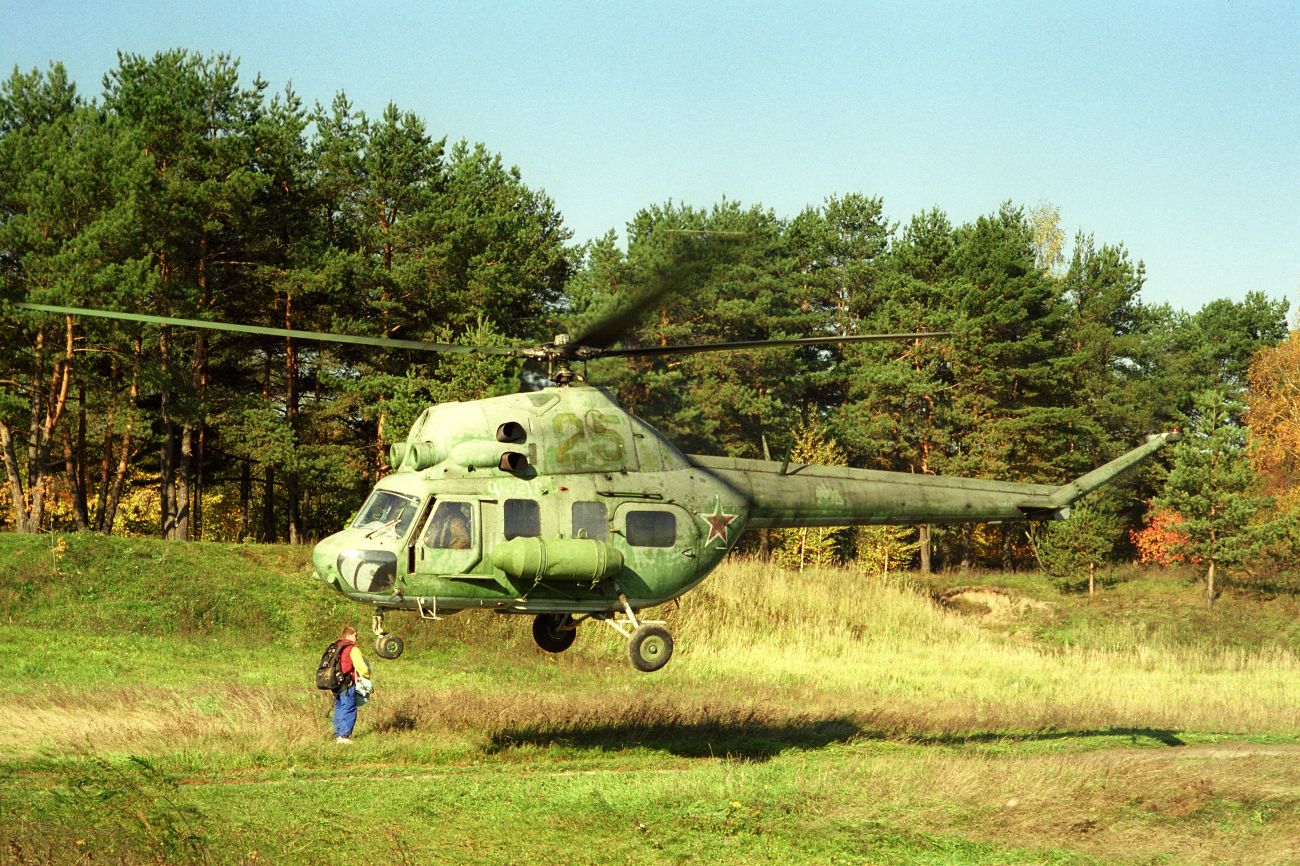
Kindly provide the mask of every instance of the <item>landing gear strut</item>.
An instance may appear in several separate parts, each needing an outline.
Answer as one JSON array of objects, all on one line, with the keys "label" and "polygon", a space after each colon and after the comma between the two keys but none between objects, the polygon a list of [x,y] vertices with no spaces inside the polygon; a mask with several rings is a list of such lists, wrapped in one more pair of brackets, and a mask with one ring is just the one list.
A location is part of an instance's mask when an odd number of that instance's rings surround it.
[{"label": "landing gear strut", "polygon": [[404,649],[404,642],[400,637],[386,633],[383,627],[384,612],[378,609],[372,617],[372,630],[375,635],[374,647],[377,654],[384,659],[396,659],[401,655]]},{"label": "landing gear strut", "polygon": [[631,664],[641,672],[654,672],[665,666],[671,658],[674,646],[673,640],[664,621],[640,620],[624,595],[620,594],[619,599],[623,606],[626,619],[621,620],[611,616],[603,618],[606,623],[628,640],[628,653]]}]

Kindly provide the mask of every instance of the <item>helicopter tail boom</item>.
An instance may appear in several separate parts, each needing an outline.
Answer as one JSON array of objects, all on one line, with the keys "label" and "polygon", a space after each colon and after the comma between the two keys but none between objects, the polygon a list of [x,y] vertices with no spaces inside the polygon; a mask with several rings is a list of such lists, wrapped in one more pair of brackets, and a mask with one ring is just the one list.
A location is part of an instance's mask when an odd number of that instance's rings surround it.
[{"label": "helicopter tail boom", "polygon": [[1177,442],[1181,437],[1181,431],[1174,430],[1160,434],[1151,434],[1143,445],[1133,449],[1090,472],[1057,488],[1051,498],[1050,507],[1058,511],[1067,510],[1070,504],[1130,470],[1140,462],[1166,445]]},{"label": "helicopter tail boom", "polygon": [[1170,441],[1176,441],[1176,432],[1153,436],[1149,441],[1077,479],[1060,486],[787,463],[687,455],[693,466],[710,474],[751,502],[749,528],[777,528],[928,523],[998,522],[1016,520],[1065,518],[1072,502],[1121,475]]}]

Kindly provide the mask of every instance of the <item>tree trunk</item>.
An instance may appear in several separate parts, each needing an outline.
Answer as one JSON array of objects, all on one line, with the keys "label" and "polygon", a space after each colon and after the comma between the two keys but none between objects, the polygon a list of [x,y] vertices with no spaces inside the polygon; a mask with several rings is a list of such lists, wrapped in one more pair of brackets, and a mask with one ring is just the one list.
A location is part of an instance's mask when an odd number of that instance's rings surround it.
[{"label": "tree trunk", "polygon": [[294,472],[286,472],[285,482],[286,498],[286,511],[288,542],[295,545],[302,543],[303,537],[300,504],[301,495],[297,477]]},{"label": "tree trunk", "polygon": [[[263,466],[263,487],[261,541],[272,543],[276,540],[276,526],[274,502],[274,487],[275,473],[274,466],[266,462]],[[272,359],[271,351],[267,348],[264,359],[264,376],[262,396],[263,401],[269,405],[271,401]]]},{"label": "tree trunk", "polygon": [[[920,570],[922,574],[928,575],[932,573],[932,551],[931,524],[922,524],[917,527],[920,559]],[[929,438],[923,438],[920,444],[920,463],[919,468],[920,474],[931,474],[929,457],[931,452],[931,446]],[[913,362],[918,372],[920,368],[920,359],[914,356]],[[931,416],[933,418],[933,401],[927,400],[930,404]]]},{"label": "tree trunk", "polygon": [[8,425],[0,420],[0,450],[2,450],[11,502],[15,531],[21,533],[32,532],[27,523],[28,515],[24,486],[17,459],[13,437]]},{"label": "tree trunk", "polygon": [[[43,521],[45,505],[47,469],[52,444],[65,410],[71,381],[74,344],[74,322],[70,315],[65,320],[65,340],[64,355],[53,366],[47,389],[39,399],[40,412],[34,413],[31,425],[32,438],[29,443],[28,492],[30,499],[29,508],[26,518],[27,532],[38,532]],[[38,337],[37,365],[33,382],[41,382],[41,366],[44,340],[42,335]],[[34,393],[41,393],[41,388],[35,388]]]},{"label": "tree trunk", "polygon": [[192,521],[192,538],[202,540],[204,536],[204,509],[205,475],[204,471],[205,461],[205,446],[206,418],[197,430],[196,439],[195,474],[194,491],[192,507],[193,516]]},{"label": "tree trunk", "polygon": [[65,472],[68,479],[72,498],[74,520],[77,530],[83,532],[89,530],[89,524],[84,485],[78,483],[79,477],[84,478],[70,432],[65,425],[62,429],[62,441]]},{"label": "tree trunk", "polygon": [[207,362],[207,334],[199,333],[195,339],[190,384],[197,397],[195,415],[188,414],[181,426],[180,441],[180,458],[177,474],[177,487],[174,536],[174,540],[187,541],[199,537],[198,512],[201,493],[199,487],[200,436],[203,425],[203,408],[206,398]]},{"label": "tree trunk", "polygon": [[96,531],[104,532],[106,508],[112,468],[113,436],[116,413],[121,391],[121,374],[116,357],[112,357],[110,365],[110,373],[108,385],[108,399],[104,424],[104,435],[101,447],[101,456],[95,500],[96,504],[93,526]]},{"label": "tree trunk", "polygon": [[133,361],[131,381],[128,394],[125,428],[121,440],[117,466],[111,485],[107,505],[104,509],[101,530],[107,534],[112,534],[117,511],[121,500],[130,463],[130,454],[133,440],[132,436],[135,416],[134,408],[139,392],[139,378],[143,348],[142,337],[136,337],[133,346]]},{"label": "tree trunk", "polygon": [[274,467],[270,465],[265,465],[263,475],[263,486],[264,484],[262,523],[262,540],[269,543],[276,542],[276,527],[274,493],[275,473]]},{"label": "tree trunk", "polygon": [[[162,424],[162,439],[159,456],[160,464],[160,534],[165,539],[174,539],[175,503],[173,493],[175,478],[176,430],[171,417],[171,396],[170,385],[165,385],[160,396],[160,412]],[[170,333],[169,327],[165,325],[160,328],[159,344],[161,364],[165,378],[169,378],[171,356]]]},{"label": "tree trunk", "polygon": [[[772,551],[771,536],[771,529],[764,528],[757,531],[758,539],[758,554],[759,558],[766,562],[770,560]],[[760,439],[764,460],[771,462],[771,457],[769,448],[765,433],[760,429]]]},{"label": "tree trunk", "polygon": [[75,448],[75,461],[76,470],[74,484],[74,502],[79,530],[84,531],[89,530],[89,514],[87,496],[86,440],[87,432],[86,389],[84,381],[78,381],[78,427]]},{"label": "tree trunk", "polygon": [[1088,592],[1090,597],[1094,596],[1095,586],[1095,572],[1096,568],[1095,563],[1089,562],[1088,567],[1089,578],[1088,587]]},{"label": "tree trunk", "polygon": [[194,488],[193,484],[194,464],[194,430],[192,425],[188,422],[181,425],[179,448],[180,452],[176,475],[175,516],[172,536],[172,540],[181,541],[190,541],[190,534]]},{"label": "tree trunk", "polygon": [[[286,338],[285,353],[285,365],[286,383],[285,402],[286,420],[290,430],[292,447],[296,448],[299,422],[299,358],[296,346],[291,338]],[[301,509],[301,495],[298,474],[291,467],[285,472],[286,507],[289,544],[298,544],[302,542],[303,532]],[[284,326],[287,330],[293,328],[292,309],[292,296],[286,293]]]},{"label": "tree trunk", "polygon": [[240,499],[240,517],[239,538],[241,542],[251,534],[252,523],[251,512],[251,490],[252,486],[251,471],[251,460],[241,460],[241,468],[239,493]]},{"label": "tree trunk", "polygon": [[1215,599],[1215,581],[1216,565],[1215,561],[1212,557],[1209,561],[1207,576],[1207,592],[1206,599],[1207,607],[1212,607]]},{"label": "tree trunk", "polygon": [[45,334],[43,329],[36,332],[33,350],[34,364],[31,379],[31,406],[26,444],[26,482],[27,486],[24,504],[24,523],[27,527],[24,532],[38,532],[39,519],[35,520],[36,526],[32,526],[32,502],[41,478],[38,460],[39,421],[44,413],[45,388],[43,378],[43,369],[45,361]]},{"label": "tree trunk", "polygon": [[206,411],[208,400],[207,390],[209,377],[209,335],[200,331],[196,339],[194,374],[198,397],[198,415],[194,422],[193,439],[192,471],[190,477],[192,488],[190,497],[191,509],[190,527],[186,537],[198,540],[203,538],[203,505]]}]

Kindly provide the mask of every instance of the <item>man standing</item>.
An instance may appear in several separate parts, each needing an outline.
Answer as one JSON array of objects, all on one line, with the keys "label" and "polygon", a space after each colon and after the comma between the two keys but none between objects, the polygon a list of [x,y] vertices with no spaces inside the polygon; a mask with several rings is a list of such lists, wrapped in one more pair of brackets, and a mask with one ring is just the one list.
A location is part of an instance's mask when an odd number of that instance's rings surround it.
[{"label": "man standing", "polygon": [[360,650],[356,645],[357,632],[355,628],[349,625],[344,628],[340,640],[339,664],[343,677],[343,683],[335,694],[333,722],[336,743],[352,743],[351,737],[355,724],[357,712],[357,693],[356,686],[358,677],[368,679],[370,674],[369,668]]}]

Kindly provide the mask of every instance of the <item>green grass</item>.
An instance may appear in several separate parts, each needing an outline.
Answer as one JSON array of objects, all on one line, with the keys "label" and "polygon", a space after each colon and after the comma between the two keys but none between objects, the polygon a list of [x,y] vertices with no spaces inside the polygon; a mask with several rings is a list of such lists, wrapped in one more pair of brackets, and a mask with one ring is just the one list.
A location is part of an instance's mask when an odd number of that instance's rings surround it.
[{"label": "green grass", "polygon": [[1257,626],[1294,617],[1294,599],[1227,596],[1206,616],[1196,586],[1157,575],[1138,575],[1090,600],[1031,577],[984,575],[970,582],[1040,602],[1003,618],[953,613],[931,597],[956,583],[951,575],[928,584],[835,571],[794,574],[752,563],[730,563],[664,614],[679,644],[674,660],[653,676],[631,671],[621,639],[597,624],[585,625],[573,650],[554,657],[533,647],[526,619],[464,613],[432,625],[394,616],[388,625],[409,639],[403,659],[375,662],[378,691],[348,748],[329,741],[326,698],[309,684],[318,652],[345,620],[364,625],[369,611],[348,604],[309,579],[303,549],[105,539],[0,537],[0,653],[13,664],[0,711],[0,862],[417,863],[1130,864],[1291,863],[1300,833],[1300,671],[1294,635]]}]

